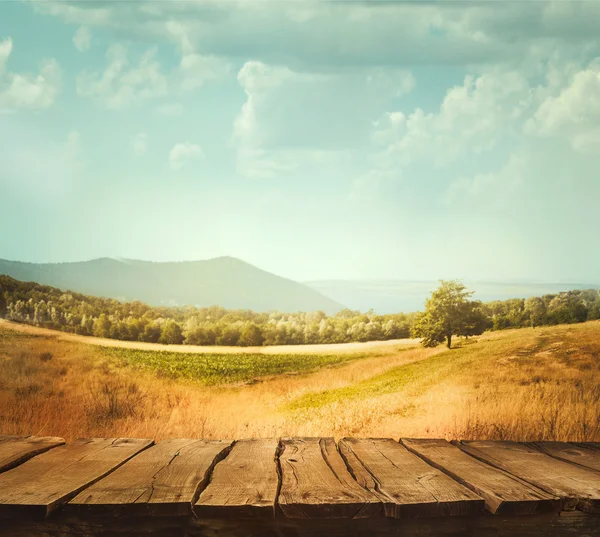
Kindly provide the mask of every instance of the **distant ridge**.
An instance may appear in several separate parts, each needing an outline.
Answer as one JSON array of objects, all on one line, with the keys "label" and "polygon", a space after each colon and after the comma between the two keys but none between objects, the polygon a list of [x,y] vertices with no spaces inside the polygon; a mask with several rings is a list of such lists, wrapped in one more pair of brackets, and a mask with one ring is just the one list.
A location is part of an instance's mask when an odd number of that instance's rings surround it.
[{"label": "distant ridge", "polygon": [[[344,304],[349,308],[355,310],[366,311],[372,308],[378,314],[419,311],[423,309],[425,301],[433,290],[439,285],[439,281],[377,280],[365,280],[359,281],[330,279],[317,281],[303,282],[308,286]],[[505,281],[491,282],[466,280],[464,282],[470,290],[475,291],[474,298],[486,302],[516,298],[524,298],[558,293],[562,291],[592,289],[600,288],[598,284],[552,282],[548,283],[523,281],[517,282]]]},{"label": "distant ridge", "polygon": [[126,259],[101,258],[88,261],[57,263],[34,263],[0,260],[0,272],[21,281],[30,281],[91,295],[122,300],[139,300],[154,306],[180,306],[189,305],[199,307],[218,305],[228,309],[248,309],[259,312],[278,310],[283,312],[314,311],[321,310],[328,314],[333,314],[345,307],[306,285],[269,273],[239,259],[227,256],[200,261],[156,262]]}]

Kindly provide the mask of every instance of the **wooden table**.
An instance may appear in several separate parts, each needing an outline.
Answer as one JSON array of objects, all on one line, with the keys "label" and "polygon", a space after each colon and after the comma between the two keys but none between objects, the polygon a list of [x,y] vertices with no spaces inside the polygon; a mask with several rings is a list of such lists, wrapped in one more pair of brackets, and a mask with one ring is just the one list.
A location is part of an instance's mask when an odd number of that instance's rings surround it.
[{"label": "wooden table", "polygon": [[243,536],[369,536],[388,535],[417,536],[600,536],[600,443],[527,443],[480,441],[452,443],[436,439],[365,439],[299,438],[240,440],[169,439],[156,443],[149,439],[82,439],[67,444],[61,438],[0,436],[0,535],[13,537],[78,535]]}]

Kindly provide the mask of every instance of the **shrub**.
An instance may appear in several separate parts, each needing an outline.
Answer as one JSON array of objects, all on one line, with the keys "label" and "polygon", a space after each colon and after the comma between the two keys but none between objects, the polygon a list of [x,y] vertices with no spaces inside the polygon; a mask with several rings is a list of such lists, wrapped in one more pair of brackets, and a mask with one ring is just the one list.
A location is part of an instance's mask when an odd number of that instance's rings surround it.
[{"label": "shrub", "polygon": [[40,354],[40,361],[44,362],[48,362],[49,361],[53,358],[53,354],[50,352],[44,352]]},{"label": "shrub", "polygon": [[90,387],[90,396],[88,404],[86,406],[86,413],[90,421],[96,424],[108,423],[117,419],[125,418],[139,414],[145,395],[139,387],[137,383],[117,378],[105,378]]}]

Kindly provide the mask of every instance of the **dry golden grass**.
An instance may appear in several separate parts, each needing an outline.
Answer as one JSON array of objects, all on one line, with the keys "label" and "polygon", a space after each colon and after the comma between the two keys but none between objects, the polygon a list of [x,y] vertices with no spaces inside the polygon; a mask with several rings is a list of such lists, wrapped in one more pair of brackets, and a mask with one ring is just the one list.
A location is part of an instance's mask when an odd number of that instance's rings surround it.
[{"label": "dry golden grass", "polygon": [[578,325],[528,329],[491,333],[454,349],[394,349],[306,374],[287,374],[244,385],[218,387],[158,378],[151,373],[137,372],[120,365],[100,347],[0,328],[0,434],[58,435],[70,439],[86,436],[245,438],[275,436],[340,436],[481,438],[527,440],[544,439],[600,441],[600,321]]}]

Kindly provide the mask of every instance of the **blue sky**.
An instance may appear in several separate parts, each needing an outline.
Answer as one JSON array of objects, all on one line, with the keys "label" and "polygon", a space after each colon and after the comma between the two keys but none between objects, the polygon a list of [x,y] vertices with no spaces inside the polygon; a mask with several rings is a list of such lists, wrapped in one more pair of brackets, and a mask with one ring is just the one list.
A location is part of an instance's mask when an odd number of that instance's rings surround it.
[{"label": "blue sky", "polygon": [[0,258],[30,261],[72,261],[106,256],[159,260],[191,260],[230,254],[292,279],[355,278],[510,280],[600,282],[600,252],[597,228],[600,198],[600,7],[599,1],[435,2],[191,1],[70,2],[33,0],[0,2]]}]

